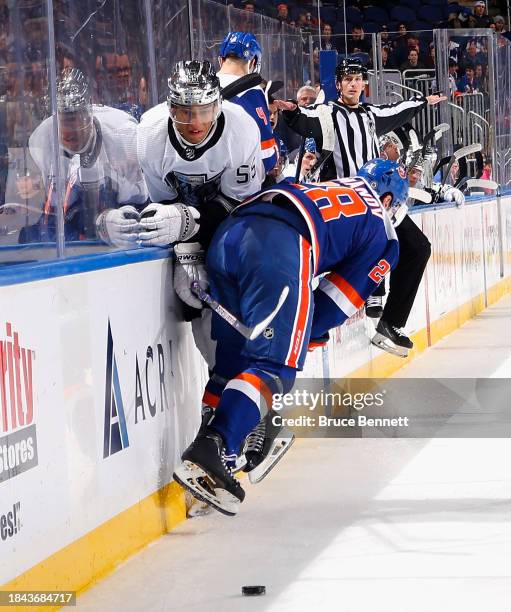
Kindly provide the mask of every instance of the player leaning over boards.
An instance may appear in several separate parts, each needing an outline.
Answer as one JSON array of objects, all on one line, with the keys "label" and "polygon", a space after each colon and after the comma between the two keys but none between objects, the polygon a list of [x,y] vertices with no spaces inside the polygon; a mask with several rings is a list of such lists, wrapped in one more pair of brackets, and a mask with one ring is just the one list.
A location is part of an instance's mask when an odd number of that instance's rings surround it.
[{"label": "player leaning over boards", "polygon": [[318,148],[322,152],[324,141],[330,140],[327,135],[333,129],[335,134],[333,153],[325,163],[321,176],[321,180],[354,176],[362,165],[368,161],[379,156],[378,137],[408,122],[422,109],[427,105],[433,105],[447,99],[445,96],[436,95],[414,98],[393,104],[378,105],[359,102],[367,81],[367,70],[360,61],[352,59],[343,59],[336,69],[336,86],[339,93],[338,101],[318,105],[314,108],[308,109],[300,108],[292,102],[279,100],[275,102],[278,108],[283,110],[284,119],[291,128],[304,137],[313,137]]},{"label": "player leaning over boards", "polygon": [[[217,73],[222,89],[244,76],[255,72],[260,73],[262,61],[262,50],[256,38],[253,34],[245,32],[229,32],[220,46],[219,59],[220,69]],[[230,100],[239,105],[253,118],[257,125],[260,133],[261,153],[265,173],[269,172],[276,166],[278,148],[274,137],[270,119],[267,100],[261,87],[257,86],[249,88]]]},{"label": "player leaning over boards", "polygon": [[[182,455],[183,464],[175,470],[174,477],[195,496],[227,515],[235,515],[246,494],[229,466],[254,428],[266,423],[259,435],[266,436],[271,416],[272,394],[289,392],[293,386],[297,370],[302,370],[310,337],[320,337],[330,329],[343,323],[374,289],[397,261],[398,244],[395,232],[385,208],[405,203],[408,193],[408,183],[404,169],[399,164],[385,160],[374,160],[363,167],[357,177],[310,185],[277,184],[241,204],[219,227],[209,248],[207,259],[212,297],[250,327],[261,321],[273,310],[284,288],[289,287],[289,293],[282,307],[262,334],[253,340],[248,340],[213,312],[213,329],[217,342],[215,367],[209,385],[216,384],[215,377],[228,381],[219,392],[219,401],[213,417]],[[313,297],[311,284],[314,277],[326,274],[320,283],[321,292]],[[323,316],[313,318],[314,308],[319,308]]]},{"label": "player leaning over boards", "polygon": [[209,62],[193,60],[175,63],[168,81],[169,91],[167,101],[156,106],[144,114],[138,127],[137,140],[138,156],[152,203],[142,211],[138,239],[143,246],[175,246],[174,289],[185,305],[185,317],[191,321],[196,344],[207,359],[210,340],[204,338],[209,328],[207,315],[198,318],[202,304],[190,290],[191,280],[198,280],[203,287],[207,288],[207,277],[204,264],[204,252],[217,226],[239,202],[259,190],[264,176],[260,153],[259,132],[254,122],[240,106],[221,99],[219,80]]}]

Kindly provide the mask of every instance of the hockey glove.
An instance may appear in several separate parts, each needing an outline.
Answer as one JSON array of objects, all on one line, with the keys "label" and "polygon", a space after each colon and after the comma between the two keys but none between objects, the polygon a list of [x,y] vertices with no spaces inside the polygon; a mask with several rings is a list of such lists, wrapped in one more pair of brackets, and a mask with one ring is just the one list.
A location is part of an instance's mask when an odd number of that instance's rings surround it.
[{"label": "hockey glove", "polygon": [[139,213],[133,206],[127,205],[117,209],[108,209],[101,213],[96,220],[97,233],[102,241],[120,248],[129,249],[136,248],[138,237],[140,230]]},{"label": "hockey glove", "polygon": [[199,243],[195,242],[193,243],[180,243],[174,246],[174,253],[176,259],[174,269],[174,289],[182,301],[193,308],[201,309],[203,307],[202,303],[191,290],[191,282],[198,281],[201,287],[206,290],[209,284],[206,269],[204,263],[205,259],[203,250]]},{"label": "hockey glove", "polygon": [[176,242],[187,240],[196,234],[199,229],[199,224],[195,221],[199,219],[200,215],[196,209],[192,207],[188,207],[181,203],[175,204],[166,204],[154,203],[149,205],[142,211],[140,225],[142,230],[139,235],[142,246],[159,246],[164,247]]},{"label": "hockey glove", "polygon": [[442,201],[449,202],[455,202],[456,206],[461,207],[465,202],[465,197],[463,193],[458,189],[449,185],[446,185],[441,188],[440,193],[440,197]]}]

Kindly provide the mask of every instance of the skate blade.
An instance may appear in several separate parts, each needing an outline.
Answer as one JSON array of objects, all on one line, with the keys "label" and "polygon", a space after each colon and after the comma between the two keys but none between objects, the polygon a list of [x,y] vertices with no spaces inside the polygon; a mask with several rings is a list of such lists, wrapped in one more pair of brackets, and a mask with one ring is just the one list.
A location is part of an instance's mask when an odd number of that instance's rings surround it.
[{"label": "skate blade", "polygon": [[208,504],[199,500],[192,496],[190,492],[186,489],[186,495],[192,500],[187,503],[188,510],[187,511],[187,518],[193,518],[208,515],[213,513],[214,509]]},{"label": "skate blade", "polygon": [[409,350],[405,347],[399,347],[393,344],[384,336],[378,333],[372,338],[371,342],[373,345],[389,353],[402,358],[407,358]]},{"label": "skate blade", "polygon": [[288,432],[286,437],[278,436],[274,441],[270,450],[270,451],[265,459],[248,473],[251,484],[256,484],[262,481],[287,452],[294,442],[295,438],[294,434]]},{"label": "skate blade", "polygon": [[[184,461],[182,465],[177,468],[173,474],[173,479],[187,490],[198,500],[207,504],[221,513],[230,516],[237,515],[241,501],[224,489],[216,487],[214,481],[205,470],[199,466],[189,461]],[[199,477],[205,479],[211,487],[214,493],[201,485],[198,481]]]}]

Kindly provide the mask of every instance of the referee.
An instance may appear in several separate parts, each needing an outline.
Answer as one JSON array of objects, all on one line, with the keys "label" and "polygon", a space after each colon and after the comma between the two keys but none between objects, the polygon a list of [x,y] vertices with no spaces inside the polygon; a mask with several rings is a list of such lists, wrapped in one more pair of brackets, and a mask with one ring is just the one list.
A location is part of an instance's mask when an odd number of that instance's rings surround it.
[{"label": "referee", "polygon": [[352,59],[343,59],[336,69],[336,86],[340,96],[337,101],[305,109],[292,102],[279,100],[275,101],[289,127],[305,138],[309,137],[314,139],[319,150],[323,149],[323,135],[325,130],[334,128],[335,132],[335,143],[332,155],[324,164],[320,179],[325,180],[355,176],[358,169],[369,160],[379,157],[378,137],[399,127],[408,122],[422,109],[427,105],[433,105],[447,99],[445,96],[436,95],[414,98],[393,104],[377,105],[359,102],[361,95],[364,90],[368,75],[367,70],[360,61]]},{"label": "referee", "polygon": [[[372,159],[380,157],[378,137],[396,129],[408,122],[427,105],[434,105],[448,98],[441,95],[414,98],[394,104],[376,105],[359,102],[367,80],[367,69],[357,60],[343,59],[336,69],[336,86],[339,93],[338,100],[327,105],[319,105],[312,109],[300,109],[292,102],[276,101],[288,125],[303,136],[314,138],[320,151],[324,142],[323,134],[328,130],[335,130],[333,154],[326,158],[320,176],[321,181],[354,176],[362,165]],[[405,334],[402,329],[408,318],[425,268],[431,253],[431,246],[427,238],[411,219],[407,217],[396,229],[400,245],[400,255],[398,263],[390,277],[391,297],[383,310],[384,282],[366,302],[366,311],[376,311],[381,318],[377,326],[373,342],[382,349],[405,358],[414,344]],[[328,337],[311,339],[311,347],[320,345],[327,341]]]}]

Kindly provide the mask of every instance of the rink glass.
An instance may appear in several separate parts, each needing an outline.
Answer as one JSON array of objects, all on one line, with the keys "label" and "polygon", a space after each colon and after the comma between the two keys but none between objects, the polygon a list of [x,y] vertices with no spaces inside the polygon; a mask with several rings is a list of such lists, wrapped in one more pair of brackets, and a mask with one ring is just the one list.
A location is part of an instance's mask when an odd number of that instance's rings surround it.
[{"label": "rink glass", "polygon": [[[92,154],[72,160],[62,149],[62,130],[56,115],[56,80],[63,69],[78,67],[90,84],[93,108],[114,108],[139,120],[142,113],[167,97],[167,80],[171,64],[182,59],[207,59],[217,66],[220,43],[229,30],[251,31],[257,36],[263,51],[261,76],[284,83],[277,95],[283,99],[295,96],[299,87],[308,81],[319,82],[319,51],[333,45],[342,52],[354,39],[335,28],[331,40],[321,36],[314,25],[307,33],[263,15],[205,0],[111,0],[92,4],[60,0],[5,3],[0,24],[0,238],[0,263],[6,265],[114,250],[95,236],[94,217],[106,206],[126,203],[139,186],[140,174],[136,169],[136,155],[114,152],[107,159]],[[510,42],[492,31],[463,29],[416,32],[422,48],[434,48],[435,67],[419,70],[381,72],[383,61],[381,47],[392,33],[364,33],[371,46],[367,59],[372,63],[365,99],[376,103],[403,100],[417,92],[426,95],[436,90],[450,92],[448,57],[454,43],[476,37],[486,64],[483,77],[486,86],[482,93],[451,97],[447,103],[427,108],[415,118],[416,127],[423,133],[442,120],[453,126],[439,143],[441,155],[448,155],[459,143],[482,142],[487,171],[507,189],[511,188],[511,111]],[[47,119],[49,127],[43,139],[30,152],[30,136]]]}]

